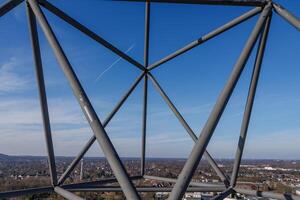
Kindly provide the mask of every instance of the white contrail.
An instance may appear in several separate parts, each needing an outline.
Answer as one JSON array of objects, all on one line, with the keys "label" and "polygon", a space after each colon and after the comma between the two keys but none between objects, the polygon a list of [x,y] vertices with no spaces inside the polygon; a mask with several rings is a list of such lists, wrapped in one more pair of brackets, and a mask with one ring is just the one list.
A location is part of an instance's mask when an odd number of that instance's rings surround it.
[{"label": "white contrail", "polygon": [[[123,58],[120,57],[116,60],[110,65],[100,74],[99,74],[95,80],[95,83],[99,81],[101,77],[115,65]],[[134,43],[124,52],[127,53],[133,49],[135,45],[135,43]]]}]

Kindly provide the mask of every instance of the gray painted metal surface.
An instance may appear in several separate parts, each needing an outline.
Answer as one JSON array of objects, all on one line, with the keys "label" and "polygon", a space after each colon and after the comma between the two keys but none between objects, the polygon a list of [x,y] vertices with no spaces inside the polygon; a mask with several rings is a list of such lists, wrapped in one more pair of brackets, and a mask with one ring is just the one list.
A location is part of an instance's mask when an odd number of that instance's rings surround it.
[{"label": "gray painted metal surface", "polygon": [[53,146],[51,130],[49,116],[47,100],[46,92],[43,73],[41,56],[37,30],[36,21],[33,13],[29,5],[26,5],[27,11],[28,21],[31,38],[33,53],[33,54],[35,65],[36,76],[39,93],[41,111],[43,122],[44,131],[45,137],[48,156],[48,162],[50,170],[51,181],[53,186],[57,185],[57,177],[55,159]]},{"label": "gray painted metal surface", "polygon": [[224,191],[219,194],[211,199],[212,200],[222,200],[232,194],[234,190],[233,191],[232,187],[230,187],[228,188]]},{"label": "gray painted metal surface", "polygon": [[[98,180],[93,181],[89,181],[77,183],[67,184],[60,186],[67,190],[77,188],[87,188],[98,187],[102,187],[104,185],[112,183],[117,183],[117,179],[113,177],[111,178],[106,178]],[[138,180],[144,178],[141,176],[131,176],[130,179],[133,180]]]},{"label": "gray painted metal surface", "polygon": [[[182,125],[193,140],[195,143],[199,140],[198,139],[196,135],[179,112],[175,106],[171,101],[167,95],[161,87],[157,81],[151,73],[147,73],[150,78],[154,86],[160,94],[167,104],[179,121]],[[205,150],[204,155],[209,163],[226,186],[229,186],[229,180],[226,176],[218,166],[209,153]]]},{"label": "gray painted metal surface", "polygon": [[59,194],[65,198],[69,200],[84,200],[84,199],[64,189],[58,186],[56,186],[55,188],[54,186],[54,191]]},{"label": "gray painted metal surface", "polygon": [[271,4],[268,4],[264,9],[242,52],[232,72],[226,85],[220,95],[201,133],[199,138],[183,168],[181,172],[178,177],[178,180],[175,185],[168,199],[180,199],[184,194],[184,192],[188,185],[198,165],[214,131],[221,116],[224,110],[241,74],[258,37],[259,34],[271,9]]},{"label": "gray painted metal surface", "polygon": [[233,187],[235,187],[237,179],[239,169],[246,139],[249,124],[253,105],[257,87],[258,81],[260,75],[261,67],[263,59],[265,49],[271,20],[271,14],[268,18],[259,43],[257,54],[254,67],[250,85],[248,95],[241,127],[239,140],[236,152],[235,160],[230,185]]},{"label": "gray painted metal surface", "polygon": [[146,74],[144,77],[144,86],[143,90],[144,94],[143,101],[143,107],[142,124],[142,138],[141,145],[142,143],[141,156],[141,175],[142,177],[145,173],[145,166],[146,148],[146,140],[147,122],[147,108],[148,102],[147,104],[148,98],[148,77]]},{"label": "gray painted metal surface", "polygon": [[35,0],[28,0],[29,3],[49,43],[52,48],[57,59],[65,75],[69,82],[75,96],[86,118],[90,125],[103,152],[106,157],[111,168],[119,183],[122,188],[125,195],[128,199],[139,199],[139,196],[132,183],[119,157],[104,128],[99,119],[88,98],[78,79],[69,62],[66,56],[58,42],[50,26],[40,8]]},{"label": "gray painted metal surface", "polygon": [[[96,137],[93,135],[88,142],[87,142],[79,153],[68,167],[67,169],[62,175],[59,179],[58,183],[59,185],[63,184],[63,183],[69,175],[74,169],[79,162],[90,148],[96,140]],[[106,127],[109,123],[110,121],[122,106],[139,83],[144,76],[144,73],[142,73],[135,81],[129,89],[117,104],[104,121],[103,123],[103,127]]]},{"label": "gray painted metal surface", "polygon": [[212,31],[198,39],[194,41],[182,48],[176,51],[162,59],[149,66],[149,70],[152,70],[163,64],[192,49],[206,42],[224,32],[234,27],[259,13],[262,9],[263,8],[257,7],[236,18],[220,27]]},{"label": "gray painted metal surface", "polygon": [[7,1],[0,6],[0,17],[1,17],[13,9],[25,0],[9,0]]},{"label": "gray painted metal surface", "polygon": [[253,196],[259,197],[263,197],[275,199],[282,200],[300,200],[300,196],[296,195],[287,194],[283,194],[271,192],[264,192],[253,190],[249,190],[238,188],[234,188],[235,191],[242,194]]},{"label": "gray painted metal surface", "polygon": [[[25,0],[30,6],[26,6],[34,59],[38,89],[39,93],[44,129],[52,186],[19,190],[4,192],[0,192],[0,199],[47,192],[50,193],[55,192],[68,199],[83,199],[72,193],[77,191],[84,192],[123,192],[127,199],[140,199],[138,192],[171,192],[169,199],[180,199],[185,192],[221,192],[213,199],[222,199],[235,192],[253,196],[281,199],[293,199],[300,200],[299,196],[288,194],[281,194],[269,192],[261,192],[241,189],[235,187],[252,110],[262,62],[271,21],[271,17],[273,10],[300,31],[300,20],[280,5],[266,0],[156,0],[151,1],[155,3],[175,3],[221,5],[254,6],[257,7],[214,30],[184,47],[153,64],[149,64],[150,24],[150,1],[134,0],[127,0],[122,2],[145,2],[145,30],[144,53],[144,64],[140,63],[120,50],[115,46],[71,17],[61,10],[45,0]],[[262,12],[234,68],[232,73],[203,129],[199,138],[195,134],[161,87],[155,78],[149,71],[234,27],[261,12]],[[141,75],[135,80],[133,84],[117,104],[102,124],[92,106],[68,60],[39,5],[43,6],[66,22],[142,71]],[[36,23],[36,18],[39,23],[63,71],[71,86],[75,96],[92,129],[94,134],[57,181],[55,161],[48,110],[46,93]],[[151,176],[145,175],[145,158],[148,93],[148,78],[150,78],[155,87],[196,144],[193,149],[178,179]],[[239,145],[237,149],[233,172],[229,184],[229,180],[206,150],[207,145],[236,85],[259,35],[261,35],[250,85],[241,128]],[[142,121],[142,138],[141,175],[129,177],[104,128],[118,111],[143,78],[144,80],[144,93]],[[96,181],[92,181],[73,184],[63,184],[78,163],[97,139],[116,177]],[[193,174],[203,154],[225,184],[203,183],[192,181]],[[175,183],[174,188],[135,187],[132,182],[143,178]],[[10,0],[0,5],[0,18],[20,4],[24,0]],[[118,182],[120,186],[110,186],[106,184]]]},{"label": "gray painted metal surface", "polygon": [[48,186],[50,187],[41,187],[25,189],[20,190],[16,190],[4,192],[0,192],[0,198],[11,198],[20,196],[24,196],[33,194],[46,193],[52,193],[54,190],[53,186]]},{"label": "gray painted metal surface", "polygon": [[[189,186],[202,187],[217,187],[217,188],[222,190],[222,191],[226,190],[226,188],[222,182],[216,183],[209,183],[195,182],[191,181],[189,185]],[[171,178],[161,177],[145,175],[144,174],[143,178],[153,180],[159,180],[159,181],[175,183],[177,179]]]},{"label": "gray painted metal surface", "polygon": [[[115,187],[111,186],[107,187],[103,186],[105,187],[97,188],[81,188],[71,189],[68,191],[81,192],[122,192],[122,189],[119,187]],[[138,192],[169,192],[173,189],[169,187],[138,187],[136,188]],[[219,192],[223,191],[219,188],[217,187],[189,187],[188,189],[187,187],[187,192]]]},{"label": "gray painted metal surface", "polygon": [[274,7],[276,12],[284,19],[300,31],[300,19],[299,19],[287,10],[282,6],[278,4],[274,3],[273,2],[273,7]]},{"label": "gray painted metal surface", "polygon": [[150,27],[150,11],[151,6],[150,2],[146,2],[145,5],[145,27],[144,46],[144,60],[145,72],[143,93],[144,93],[143,101],[143,105],[142,124],[142,138],[141,145],[142,143],[141,156],[141,175],[142,177],[145,173],[145,166],[146,146],[146,141],[147,123],[147,119],[148,91],[148,75],[147,77],[148,70],[147,70],[149,62],[149,47]]},{"label": "gray painted metal surface", "polygon": [[74,19],[72,18],[64,12],[59,9],[47,1],[43,0],[40,0],[40,4],[53,13],[65,21],[91,38],[102,45],[127,61],[135,66],[141,70],[144,70],[144,66],[126,54],[124,53],[116,47],[108,42],[104,39]]},{"label": "gray painted metal surface", "polygon": [[[267,0],[151,0],[151,2],[164,3],[172,3],[191,4],[197,4],[216,5],[220,5],[225,6],[223,5],[236,6],[264,6],[267,2]],[[119,1],[138,2],[144,2],[149,0],[113,0],[115,1]]]}]

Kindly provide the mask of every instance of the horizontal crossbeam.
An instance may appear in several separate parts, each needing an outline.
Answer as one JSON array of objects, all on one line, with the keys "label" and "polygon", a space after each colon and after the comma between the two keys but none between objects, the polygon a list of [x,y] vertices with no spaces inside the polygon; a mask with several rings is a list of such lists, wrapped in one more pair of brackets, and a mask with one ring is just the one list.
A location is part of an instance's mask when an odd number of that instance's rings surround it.
[{"label": "horizontal crossbeam", "polygon": [[[122,192],[122,190],[121,188],[116,186],[116,187],[111,186],[105,187],[106,186],[99,188],[81,188],[71,189],[68,191],[79,192]],[[169,192],[173,189],[170,187],[138,187],[136,188],[138,192]],[[220,192],[222,191],[218,188],[212,187],[189,187],[188,189],[187,187],[187,192]]]},{"label": "horizontal crossbeam", "polygon": [[[117,183],[118,182],[116,178],[107,178],[103,179],[94,181],[90,181],[86,182],[77,183],[62,185],[61,187],[65,188],[66,189],[82,188],[87,187],[85,188],[94,187],[98,187],[105,184]],[[138,180],[144,178],[141,176],[130,176],[132,177],[128,177],[133,181],[134,180]]]},{"label": "horizontal crossbeam", "polygon": [[6,14],[6,13],[10,11],[24,1],[25,0],[11,0],[7,1],[0,6],[0,17],[1,17]]},{"label": "horizontal crossbeam", "polygon": [[[216,183],[209,183],[195,182],[191,181],[189,185],[189,186],[202,187],[214,187],[220,189],[222,191],[226,189],[226,188],[220,181],[220,184]],[[162,177],[154,176],[144,175],[143,177],[146,179],[162,181],[163,182],[167,182],[176,183],[177,179],[171,178]]]},{"label": "horizontal crossbeam", "polygon": [[9,191],[4,192],[0,192],[0,199],[5,198],[9,198],[28,195],[34,194],[45,193],[53,192],[54,190],[55,189],[51,186],[48,187],[41,187],[25,189]]},{"label": "horizontal crossbeam", "polygon": [[[48,186],[46,187],[42,187],[23,189],[10,191],[0,192],[0,199],[3,198],[9,198],[28,195],[34,194],[45,193],[50,193],[54,192],[54,188],[52,186]],[[114,178],[107,178],[105,179],[93,181],[90,181],[78,183],[68,184],[61,186],[61,188],[68,189],[85,188],[98,187],[104,184],[116,183],[118,179]],[[130,179],[133,180],[138,180],[144,178],[141,176],[131,176]]]},{"label": "horizontal crossbeam", "polygon": [[[220,5],[225,6],[223,5],[236,6],[264,6],[267,2],[267,0],[150,0],[151,2],[164,3],[172,3],[191,4],[199,4],[216,5]],[[134,2],[146,2],[146,0],[113,0],[116,1],[120,1],[125,2],[123,1]]]},{"label": "horizontal crossbeam", "polygon": [[271,192],[267,192],[252,190],[243,189],[239,188],[234,188],[234,190],[238,193],[240,193],[246,195],[261,197],[271,198],[281,200],[300,200],[300,196],[295,195],[286,193],[284,194],[277,193]]}]

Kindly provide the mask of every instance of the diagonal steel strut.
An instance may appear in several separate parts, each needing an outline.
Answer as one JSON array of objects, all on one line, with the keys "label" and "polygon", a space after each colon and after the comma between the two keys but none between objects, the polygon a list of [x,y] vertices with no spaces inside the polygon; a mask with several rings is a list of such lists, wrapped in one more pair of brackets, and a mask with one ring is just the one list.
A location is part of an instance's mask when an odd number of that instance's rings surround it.
[{"label": "diagonal steel strut", "polygon": [[[198,140],[198,138],[194,132],[190,127],[183,117],[179,112],[175,106],[164,91],[160,85],[151,73],[147,73],[150,78],[152,82],[155,87],[167,104],[182,125],[193,140],[196,143]],[[204,154],[208,162],[213,168],[219,177],[224,183],[228,187],[230,182],[228,178],[222,171],[219,167],[218,165],[207,151],[205,151]]]},{"label": "diagonal steel strut", "polygon": [[73,193],[66,190],[58,186],[56,186],[55,188],[54,186],[54,191],[58,194],[69,200],[84,200],[84,199],[74,194]]},{"label": "diagonal steel strut", "polygon": [[249,89],[248,95],[243,117],[238,144],[238,146],[236,152],[235,160],[230,185],[233,187],[237,186],[236,185],[238,174],[239,169],[243,153],[244,147],[246,140],[248,128],[251,116],[253,106],[257,87],[261,69],[262,61],[263,61],[264,53],[268,36],[269,29],[271,21],[271,17],[272,13],[270,15],[266,21],[266,24],[260,39],[253,71],[250,84]]},{"label": "diagonal steel strut", "polygon": [[215,129],[224,110],[238,81],[247,61],[254,46],[256,42],[260,32],[268,16],[271,9],[271,4],[269,3],[264,9],[259,18],[239,58],[230,76],[228,81],[220,95],[205,125],[201,132],[200,136],[183,168],[173,189],[169,196],[169,200],[181,199],[184,193],[184,192],[188,186],[195,171],[212,136]]},{"label": "diagonal steel strut", "polygon": [[261,12],[262,8],[258,7],[253,9],[234,19],[218,28],[212,31],[198,39],[192,42],[178,50],[174,52],[160,60],[154,63],[149,66],[149,70],[152,70],[169,61],[186,52],[202,44],[228,30],[251,18],[260,12]]},{"label": "diagonal steel strut", "polygon": [[7,1],[0,6],[0,17],[4,16],[7,13],[13,9],[25,0],[9,0]]},{"label": "diagonal steel strut", "polygon": [[[96,140],[96,138],[94,134],[90,139],[84,146],[82,149],[68,167],[67,169],[62,175],[59,179],[58,182],[59,185],[63,184],[66,179],[67,179],[69,175],[74,169],[79,162],[90,148],[92,145]],[[114,116],[118,111],[130,95],[134,90],[144,76],[144,73],[142,73],[134,82],[130,88],[116,105],[114,108],[104,121],[103,123],[103,127],[106,127]]]},{"label": "diagonal steel strut", "polygon": [[36,20],[34,15],[29,5],[27,4],[26,3],[26,8],[27,12],[29,28],[32,46],[34,60],[35,66],[36,76],[39,94],[40,104],[43,123],[44,132],[46,143],[48,158],[48,162],[52,185],[55,186],[57,185],[57,176],[55,160],[51,130],[50,123],[48,108],[46,91],[45,87],[43,71],[42,64],[40,49],[37,29]]},{"label": "diagonal steel strut", "polygon": [[76,20],[68,15],[64,12],[45,0],[40,0],[40,4],[44,7],[63,20],[80,31],[88,36],[94,40],[107,48],[119,56],[135,66],[141,70],[144,70],[145,68],[144,66],[123,52],[116,47],[114,46],[103,38],[98,35],[94,32],[89,29],[85,26],[80,23]]},{"label": "diagonal steel strut", "polygon": [[[64,12],[45,0],[26,0],[29,5],[27,9],[29,26],[34,58],[37,82],[44,128],[52,187],[34,188],[0,193],[0,197],[10,197],[43,192],[55,192],[69,199],[82,199],[69,191],[96,191],[100,192],[107,191],[124,192],[127,199],[140,199],[138,192],[171,191],[170,199],[179,199],[187,191],[224,191],[213,199],[222,199],[232,192],[238,192],[253,195],[282,199],[293,198],[299,198],[288,194],[281,194],[243,190],[235,187],[248,129],[262,62],[271,19],[271,13],[272,8],[284,19],[300,31],[300,20],[286,9],[270,0],[151,0],[151,2],[223,5],[253,6],[257,7],[218,28],[153,64],[149,65],[149,40],[150,18],[150,0],[124,0],[133,2],[135,1],[146,2],[144,64],[140,63],[68,15]],[[173,189],[169,188],[153,188],[143,187],[135,188],[132,182],[136,177],[129,177],[104,128],[110,121],[139,83],[144,78],[144,88],[142,138],[141,175],[144,175],[145,163],[146,130],[147,118],[148,77],[186,130],[196,143]],[[156,68],[182,54],[230,29],[263,11],[244,48],[236,65],[209,118],[198,139],[193,131],[151,73],[149,71]],[[38,3],[89,37],[141,70],[141,74],[102,124],[98,117],[58,41],[40,8]],[[36,23],[36,17],[58,61],[65,74],[80,105],[92,129],[94,134],[57,182],[57,176],[50,124],[45,86]],[[240,134],[240,138],[230,184],[230,187],[225,190],[221,187],[188,187],[192,176],[202,156],[205,156],[227,187],[230,180],[221,170],[206,150],[207,145],[237,83],[259,35],[261,35],[245,108]],[[117,179],[105,180],[60,186],[70,174],[80,160],[97,139]],[[0,6],[0,17],[2,17],[25,0],[8,0]],[[99,184],[115,182],[119,181],[121,187],[109,186],[99,187]],[[151,177],[158,180],[174,180],[158,177]],[[192,183],[191,186],[199,183]],[[144,176],[144,178],[152,176]]]},{"label": "diagonal steel strut", "polygon": [[116,151],[105,130],[89,100],[74,71],[58,41],[53,32],[48,22],[40,8],[36,0],[28,0],[29,3],[49,43],[52,48],[57,59],[65,75],[69,82],[74,94],[92,129],[100,146],[110,165],[120,185],[123,190],[125,196],[129,199],[140,199],[140,198],[123,165]]},{"label": "diagonal steel strut", "polygon": [[299,19],[295,16],[282,6],[278,4],[274,3],[273,4],[274,10],[285,20],[293,26],[300,31],[300,19]]}]

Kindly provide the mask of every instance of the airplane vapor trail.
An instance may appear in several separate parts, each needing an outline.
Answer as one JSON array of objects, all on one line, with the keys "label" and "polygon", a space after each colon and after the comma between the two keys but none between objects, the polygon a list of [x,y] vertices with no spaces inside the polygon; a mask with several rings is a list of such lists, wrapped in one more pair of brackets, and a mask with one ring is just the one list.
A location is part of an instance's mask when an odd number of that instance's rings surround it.
[{"label": "airplane vapor trail", "polygon": [[[115,66],[122,58],[120,57],[117,59],[110,65],[100,74],[99,74],[95,80],[95,83],[99,81],[103,75]],[[135,43],[134,43],[124,52],[127,53],[133,49],[135,45]]]}]

